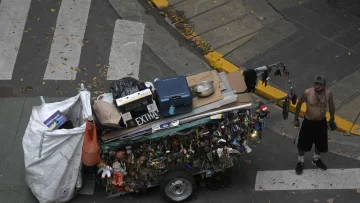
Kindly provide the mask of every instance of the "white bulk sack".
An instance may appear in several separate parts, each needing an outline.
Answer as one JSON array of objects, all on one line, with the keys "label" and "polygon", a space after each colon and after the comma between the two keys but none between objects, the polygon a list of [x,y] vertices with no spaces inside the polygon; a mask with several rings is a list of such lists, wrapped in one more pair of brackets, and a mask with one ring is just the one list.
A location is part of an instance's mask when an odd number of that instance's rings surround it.
[{"label": "white bulk sack", "polygon": [[[25,164],[25,178],[28,185],[32,192],[41,203],[50,203],[67,202],[75,195],[76,189],[80,188],[82,184],[81,173],[81,162],[82,148],[86,123],[85,121],[92,115],[90,100],[90,92],[86,91],[81,91],[78,95],[63,101],[54,103],[47,103],[33,107],[31,116],[23,140],[23,145]],[[75,127],[72,129],[58,129],[51,132],[43,122],[58,110],[66,116],[69,121],[70,119]]]}]

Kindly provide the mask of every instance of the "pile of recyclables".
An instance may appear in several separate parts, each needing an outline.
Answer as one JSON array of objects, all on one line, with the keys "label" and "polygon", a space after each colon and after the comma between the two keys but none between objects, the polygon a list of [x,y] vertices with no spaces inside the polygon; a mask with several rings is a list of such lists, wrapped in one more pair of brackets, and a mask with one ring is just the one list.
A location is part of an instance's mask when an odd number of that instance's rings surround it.
[{"label": "pile of recyclables", "polygon": [[[150,187],[159,185],[165,199],[176,202],[186,200],[194,193],[195,187],[193,176],[197,175],[203,180],[208,180],[236,165],[240,155],[252,152],[249,145],[259,142],[265,119],[269,113],[263,104],[253,112],[250,96],[246,94],[236,94],[236,92],[245,92],[246,88],[242,72],[225,73],[214,71],[207,71],[195,75],[156,79],[152,82],[142,82],[130,77],[126,77],[114,82],[110,85],[109,92],[94,98],[90,98],[90,92],[83,88],[76,96],[60,102],[43,104],[34,108],[23,141],[25,164],[25,178],[34,195],[42,202],[65,202],[70,200],[82,185],[82,166],[96,167],[97,175],[100,184],[105,187],[109,197],[114,197],[132,192],[143,193]],[[88,149],[97,149],[94,160],[84,162],[84,146]],[[173,194],[168,192],[180,188],[175,184],[186,185],[187,190],[178,191]],[[94,143],[95,148],[89,148],[89,140],[93,137],[97,138]],[[94,129],[96,133],[87,138],[89,128]],[[187,181],[180,184],[180,178]]]},{"label": "pile of recyclables", "polygon": [[[191,174],[198,174],[204,179],[208,178],[233,166],[237,162],[233,157],[239,158],[239,154],[252,152],[247,143],[254,143],[259,141],[259,132],[263,126],[263,119],[267,117],[269,113],[264,105],[255,111],[251,111],[251,100],[248,94],[235,94],[247,90],[241,71],[227,74],[210,71],[189,76],[180,76],[163,79],[156,79],[152,82],[140,82],[132,78],[123,78],[113,83],[110,88],[110,93],[105,93],[94,100],[94,110],[100,137],[101,155],[102,162],[98,165],[100,174],[109,196],[113,197],[131,192],[144,192],[147,187],[159,185],[166,174],[176,169],[187,171]],[[102,110],[106,106],[106,111]]]}]

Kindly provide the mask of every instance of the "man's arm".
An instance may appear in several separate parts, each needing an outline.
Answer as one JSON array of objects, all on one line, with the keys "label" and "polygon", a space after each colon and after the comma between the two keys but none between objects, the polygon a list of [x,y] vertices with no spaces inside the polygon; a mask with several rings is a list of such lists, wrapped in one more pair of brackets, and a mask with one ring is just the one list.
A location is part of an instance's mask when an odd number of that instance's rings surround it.
[{"label": "man's arm", "polygon": [[299,113],[302,105],[305,101],[307,96],[306,95],[306,91],[304,91],[304,92],[300,97],[298,100],[298,101],[296,106],[295,115],[294,119],[297,120],[298,120]]},{"label": "man's arm", "polygon": [[328,102],[329,106],[330,119],[333,120],[334,120],[335,111],[335,107],[333,97],[333,95],[331,91],[329,93],[329,98]]}]

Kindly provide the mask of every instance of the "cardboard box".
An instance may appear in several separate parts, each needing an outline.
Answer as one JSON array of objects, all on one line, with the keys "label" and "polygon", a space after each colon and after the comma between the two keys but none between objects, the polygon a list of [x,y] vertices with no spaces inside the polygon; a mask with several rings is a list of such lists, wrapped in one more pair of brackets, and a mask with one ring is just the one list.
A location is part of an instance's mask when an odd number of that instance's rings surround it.
[{"label": "cardboard box", "polygon": [[[241,71],[234,71],[236,72],[228,73],[227,76],[228,80],[233,90],[237,92],[242,92],[246,90],[246,85]],[[250,103],[251,101],[251,99],[249,93],[245,93],[241,94],[237,94],[237,99],[239,103]]]},{"label": "cardboard box", "polygon": [[153,103],[148,105],[147,106],[147,112],[137,117],[133,117],[133,116],[130,110],[130,112],[123,113],[122,116],[123,122],[126,124],[127,128],[135,127],[144,125],[160,119],[160,114],[156,104],[154,100]]},{"label": "cardboard box", "polygon": [[151,91],[150,89],[147,89],[140,91],[127,96],[116,99],[116,104],[119,110],[123,113],[125,112],[129,112],[138,108],[144,107],[148,105],[153,100],[153,96]]},{"label": "cardboard box", "polygon": [[222,94],[223,86],[221,83],[221,79],[216,70],[212,70],[214,71],[209,71],[200,73],[195,75],[188,76],[187,79],[188,84],[190,88],[198,84],[203,81],[214,81],[213,86],[214,84],[214,93],[208,97],[203,98],[194,96],[193,99],[193,108],[197,108],[217,101],[221,100],[224,98]]}]

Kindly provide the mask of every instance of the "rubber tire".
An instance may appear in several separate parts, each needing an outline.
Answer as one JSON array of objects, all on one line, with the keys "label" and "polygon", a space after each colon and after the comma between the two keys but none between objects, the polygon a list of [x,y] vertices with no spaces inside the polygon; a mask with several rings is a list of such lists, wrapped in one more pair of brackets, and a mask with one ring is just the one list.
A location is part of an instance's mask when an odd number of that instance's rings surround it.
[{"label": "rubber tire", "polygon": [[[194,177],[187,172],[182,170],[173,170],[175,171],[171,171],[163,176],[163,177],[160,184],[160,191],[161,195],[166,202],[184,202],[190,199],[196,192],[196,185]],[[165,189],[168,183],[172,181],[173,179],[177,179],[175,178],[182,178],[186,179],[192,184],[192,188],[193,188],[189,197],[181,201],[176,201],[172,199],[166,195]]]}]

